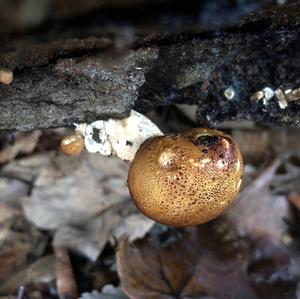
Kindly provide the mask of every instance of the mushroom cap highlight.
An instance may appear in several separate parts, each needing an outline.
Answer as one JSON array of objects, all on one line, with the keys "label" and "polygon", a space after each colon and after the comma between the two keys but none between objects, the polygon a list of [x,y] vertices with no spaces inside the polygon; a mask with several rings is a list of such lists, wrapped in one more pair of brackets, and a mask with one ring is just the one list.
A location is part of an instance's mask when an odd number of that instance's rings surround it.
[{"label": "mushroom cap highlight", "polygon": [[243,161],[237,145],[230,136],[216,130],[196,128],[174,136],[162,136],[151,138],[144,142],[138,150],[129,170],[128,177],[128,187],[133,200],[137,207],[148,217],[160,223],[175,227],[195,225],[207,222],[217,217],[233,202],[240,188],[243,172]]}]

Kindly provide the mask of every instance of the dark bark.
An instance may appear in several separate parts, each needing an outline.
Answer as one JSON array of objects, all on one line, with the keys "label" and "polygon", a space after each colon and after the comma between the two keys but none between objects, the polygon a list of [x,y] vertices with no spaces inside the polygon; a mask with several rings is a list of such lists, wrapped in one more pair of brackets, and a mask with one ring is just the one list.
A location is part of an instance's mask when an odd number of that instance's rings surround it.
[{"label": "dark bark", "polygon": [[[238,120],[249,119],[269,124],[300,126],[300,102],[291,102],[286,109],[281,109],[273,98],[268,106],[250,101],[251,95],[266,86],[276,89],[295,89],[300,87],[300,4],[291,4],[248,17],[240,24],[220,32],[198,33],[194,30],[189,33],[158,34],[146,35],[145,28],[140,28],[144,35],[137,37],[132,35],[130,30],[124,29],[121,35],[106,31],[101,36],[99,28],[90,27],[84,32],[80,29],[64,28],[62,33],[50,26],[31,34],[7,35],[2,38],[0,54],[0,66],[14,70],[14,82],[10,85],[0,85],[0,129],[15,130],[29,130],[39,128],[57,127],[69,125],[74,122],[80,122],[111,117],[121,118],[127,115],[132,107],[145,113],[159,106],[177,103],[196,104],[198,108],[197,117],[198,123],[202,125],[212,125],[220,121],[232,119]],[[229,101],[224,95],[224,90],[230,86],[235,92],[235,97]]]}]

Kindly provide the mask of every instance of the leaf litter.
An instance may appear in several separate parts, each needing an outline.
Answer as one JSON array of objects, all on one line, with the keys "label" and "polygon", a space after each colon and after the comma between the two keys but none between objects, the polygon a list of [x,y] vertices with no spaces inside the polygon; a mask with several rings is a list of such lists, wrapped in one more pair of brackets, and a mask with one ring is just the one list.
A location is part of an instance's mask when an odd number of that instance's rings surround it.
[{"label": "leaf litter", "polygon": [[[299,130],[263,129],[256,127],[239,130],[235,125],[231,130],[241,147],[245,163],[245,177],[243,187],[238,199],[226,213],[214,221],[197,227],[176,229],[157,224],[140,214],[131,202],[126,184],[128,165],[115,159],[86,154],[73,158],[64,156],[57,150],[58,142],[65,130],[51,130],[17,136],[16,144],[24,142],[25,137],[30,144],[25,152],[6,144],[0,155],[3,159],[0,176],[0,296],[18,296],[22,298],[57,298],[62,292],[58,286],[63,282],[71,285],[68,291],[72,294],[74,285],[83,299],[164,298],[227,298],[270,298],[287,299],[300,298],[300,260],[299,255],[300,241],[300,187]],[[70,259],[63,272],[56,266],[60,258],[54,248],[61,248]]]}]

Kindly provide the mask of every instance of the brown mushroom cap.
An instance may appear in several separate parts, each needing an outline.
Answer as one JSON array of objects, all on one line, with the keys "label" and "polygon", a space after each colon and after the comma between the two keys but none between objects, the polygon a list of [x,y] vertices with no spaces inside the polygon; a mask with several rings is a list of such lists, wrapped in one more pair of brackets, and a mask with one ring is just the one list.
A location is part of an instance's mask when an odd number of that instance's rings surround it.
[{"label": "brown mushroom cap", "polygon": [[243,164],[241,155],[237,146],[230,136],[216,130],[202,129],[193,129],[176,136],[163,136],[151,138],[144,142],[138,151],[130,167],[128,177],[128,186],[133,200],[138,208],[148,217],[160,223],[172,226],[183,226],[196,225],[207,222],[219,216],[232,202],[238,193],[241,183],[243,171]]},{"label": "brown mushroom cap", "polygon": [[80,154],[84,148],[84,140],[81,134],[77,132],[74,133],[65,137],[61,140],[60,147],[63,153],[70,156],[74,156]]}]

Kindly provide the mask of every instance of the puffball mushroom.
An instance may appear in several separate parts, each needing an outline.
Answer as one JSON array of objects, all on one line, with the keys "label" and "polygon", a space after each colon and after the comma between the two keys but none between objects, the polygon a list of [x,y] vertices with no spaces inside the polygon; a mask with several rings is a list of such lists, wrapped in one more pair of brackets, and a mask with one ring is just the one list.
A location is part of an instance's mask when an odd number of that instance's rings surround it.
[{"label": "puffball mushroom", "polygon": [[13,72],[11,70],[5,69],[0,69],[0,83],[8,85],[12,83],[13,79]]},{"label": "puffball mushroom", "polygon": [[70,156],[74,156],[80,154],[84,148],[84,139],[80,132],[76,132],[75,130],[75,133],[64,137],[61,141],[61,142],[60,146],[63,153]]},{"label": "puffball mushroom", "polygon": [[158,222],[171,226],[183,226],[196,225],[207,222],[219,216],[232,202],[238,193],[241,183],[243,171],[243,164],[240,152],[236,144],[230,136],[219,131],[199,128],[189,130],[175,136],[164,136],[160,129],[145,116],[132,110],[128,118],[122,119],[99,120],[89,124],[84,123],[75,125],[77,136],[71,135],[64,138],[61,145],[62,150],[69,155],[74,155],[80,153],[84,146],[88,152],[109,156],[114,155],[125,161],[131,162],[128,175],[128,186],[133,200],[137,207],[148,217]]},{"label": "puffball mushroom", "polygon": [[234,200],[239,190],[242,181],[243,167],[242,158],[238,147],[231,137],[219,131],[199,128],[190,130],[176,136],[162,136],[150,138],[143,143],[137,152],[130,166],[128,177],[128,187],[133,200],[137,207],[148,217],[160,223],[175,227],[195,225],[207,222],[219,216]]}]

